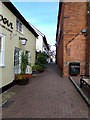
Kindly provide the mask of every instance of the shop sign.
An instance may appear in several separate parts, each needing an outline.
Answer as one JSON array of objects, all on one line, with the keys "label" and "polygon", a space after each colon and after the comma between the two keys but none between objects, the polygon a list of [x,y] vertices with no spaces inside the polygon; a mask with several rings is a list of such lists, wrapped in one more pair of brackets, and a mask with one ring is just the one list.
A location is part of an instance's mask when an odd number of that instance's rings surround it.
[{"label": "shop sign", "polygon": [[12,29],[13,29],[13,23],[10,22],[7,18],[3,17],[4,16],[0,14],[0,21],[2,21],[4,25],[5,23],[7,26],[8,27]]}]

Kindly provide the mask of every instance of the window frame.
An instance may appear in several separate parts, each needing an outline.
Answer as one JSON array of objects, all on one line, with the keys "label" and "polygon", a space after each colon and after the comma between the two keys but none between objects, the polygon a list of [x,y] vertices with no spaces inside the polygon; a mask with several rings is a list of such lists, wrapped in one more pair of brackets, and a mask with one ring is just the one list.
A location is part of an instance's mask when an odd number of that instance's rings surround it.
[{"label": "window frame", "polygon": [[[25,50],[27,51],[25,52],[28,56],[28,62],[30,62],[30,51]],[[29,71],[30,66],[28,64],[25,72],[28,74],[29,74],[30,70]]]},{"label": "window frame", "polygon": [[0,61],[0,67],[1,67],[5,66],[5,62],[4,64],[5,60],[5,54],[4,56],[5,52],[5,35],[4,35],[0,33],[1,41],[1,52],[0,50],[1,54],[1,61],[0,59],[1,63]]},{"label": "window frame", "polygon": [[[23,34],[23,25],[21,21],[17,18],[16,19],[16,30],[22,34]],[[20,32],[20,25],[21,23],[21,28],[22,30]],[[17,22],[18,20],[18,24]]]},{"label": "window frame", "polygon": [[[22,49],[15,47],[14,53],[14,76],[16,74],[20,74],[21,72],[20,66],[21,64],[21,57]],[[18,56],[16,54],[15,56],[15,52],[18,52]],[[18,64],[15,64],[15,62],[18,62]],[[16,56],[16,60],[15,58]],[[18,58],[18,61],[17,59]]]}]

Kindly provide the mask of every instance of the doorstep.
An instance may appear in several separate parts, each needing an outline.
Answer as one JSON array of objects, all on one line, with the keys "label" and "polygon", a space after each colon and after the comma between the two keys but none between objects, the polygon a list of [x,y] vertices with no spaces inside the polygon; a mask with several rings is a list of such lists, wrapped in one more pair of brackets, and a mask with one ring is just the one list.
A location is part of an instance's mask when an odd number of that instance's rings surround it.
[{"label": "doorstep", "polygon": [[15,95],[16,95],[16,91],[8,92],[10,91],[6,91],[0,94],[0,96],[1,100],[0,98],[0,106],[2,106],[6,103],[7,103],[9,99]]}]

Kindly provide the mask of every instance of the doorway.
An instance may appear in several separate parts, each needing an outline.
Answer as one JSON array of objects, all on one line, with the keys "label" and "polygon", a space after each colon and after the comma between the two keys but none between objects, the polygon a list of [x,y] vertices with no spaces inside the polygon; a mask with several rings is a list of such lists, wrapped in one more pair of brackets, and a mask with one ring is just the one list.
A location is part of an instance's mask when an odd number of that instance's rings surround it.
[{"label": "doorway", "polygon": [[20,74],[21,72],[20,66],[21,62],[21,54],[22,50],[18,48],[15,48],[14,53],[14,76],[16,74]]}]

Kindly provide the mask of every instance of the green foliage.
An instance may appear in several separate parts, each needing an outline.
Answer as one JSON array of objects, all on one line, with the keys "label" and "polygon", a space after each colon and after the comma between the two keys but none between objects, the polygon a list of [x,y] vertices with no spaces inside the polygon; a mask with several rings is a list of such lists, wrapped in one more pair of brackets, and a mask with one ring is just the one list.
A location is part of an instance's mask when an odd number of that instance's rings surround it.
[{"label": "green foliage", "polygon": [[39,65],[34,65],[32,68],[32,70],[37,70],[37,66]]},{"label": "green foliage", "polygon": [[43,67],[39,65],[34,65],[32,68],[32,70],[36,71],[34,70],[39,70],[39,71],[43,70]]},{"label": "green foliage", "polygon": [[30,65],[28,61],[28,55],[26,53],[22,52],[21,57],[21,73],[24,74],[25,74],[25,72],[28,64],[29,65]]},{"label": "green foliage", "polygon": [[37,66],[37,70],[42,71],[43,71],[43,67],[39,65]]},{"label": "green foliage", "polygon": [[46,63],[47,63],[47,55],[44,51],[44,53],[39,52],[37,55],[37,60],[36,64],[39,65],[44,68]]},{"label": "green foliage", "polygon": [[43,72],[44,68],[46,68],[47,58],[47,54],[45,52],[43,53],[40,52],[42,51],[36,53],[36,63],[32,68],[33,71],[37,70],[41,72],[42,70]]}]

